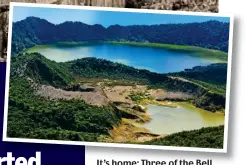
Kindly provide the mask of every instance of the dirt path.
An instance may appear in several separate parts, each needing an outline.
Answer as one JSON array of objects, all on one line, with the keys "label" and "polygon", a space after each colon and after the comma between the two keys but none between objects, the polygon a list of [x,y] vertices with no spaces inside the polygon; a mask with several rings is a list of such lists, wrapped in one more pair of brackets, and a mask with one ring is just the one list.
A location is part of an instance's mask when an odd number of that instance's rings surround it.
[{"label": "dirt path", "polygon": [[168,75],[169,78],[174,79],[175,79],[185,82],[194,83],[186,79],[181,77],[169,76]]}]

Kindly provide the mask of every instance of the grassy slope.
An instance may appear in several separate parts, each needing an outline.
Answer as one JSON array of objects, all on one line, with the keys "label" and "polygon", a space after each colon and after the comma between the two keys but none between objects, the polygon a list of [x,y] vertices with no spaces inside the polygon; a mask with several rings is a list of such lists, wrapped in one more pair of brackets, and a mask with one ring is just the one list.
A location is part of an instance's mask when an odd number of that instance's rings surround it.
[{"label": "grassy slope", "polygon": [[226,85],[221,85],[213,84],[197,80],[193,79],[187,79],[202,87],[210,91],[210,92],[218,94],[224,96],[226,95]]},{"label": "grassy slope", "polygon": [[223,96],[227,95],[226,94],[226,84],[215,84],[202,81],[194,79],[188,78],[178,77],[174,77],[178,79],[182,78],[185,81],[187,81],[195,85],[199,86],[204,89],[205,89],[211,93],[213,93]]},{"label": "grassy slope", "polygon": [[197,130],[178,132],[180,133],[175,133],[166,137],[157,139],[150,141],[142,143],[140,144],[154,145],[173,146],[186,147],[190,147],[209,148],[223,148],[224,127],[225,126],[220,126],[218,127],[212,127],[204,128]]},{"label": "grassy slope", "polygon": [[226,93],[227,73],[227,64],[223,63],[224,64],[214,64],[204,67],[195,67],[191,69],[188,69],[185,71],[174,73],[170,73],[169,75],[182,79],[187,80],[204,88],[208,90],[212,93],[215,93],[221,95],[225,97]]}]

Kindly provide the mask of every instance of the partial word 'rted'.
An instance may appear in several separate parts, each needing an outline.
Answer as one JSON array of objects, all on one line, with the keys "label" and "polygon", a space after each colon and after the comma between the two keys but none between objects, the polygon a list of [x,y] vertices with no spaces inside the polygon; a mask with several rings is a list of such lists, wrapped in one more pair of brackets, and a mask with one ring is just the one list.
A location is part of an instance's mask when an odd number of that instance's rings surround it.
[{"label": "partial word 'rted'", "polygon": [[7,152],[7,156],[5,157],[0,157],[0,165],[2,165],[6,163],[8,165],[35,165],[33,164],[37,165],[41,165],[41,152],[36,152],[36,156],[34,157],[30,157],[28,160],[24,157],[19,157],[17,158],[13,157],[12,152]]}]

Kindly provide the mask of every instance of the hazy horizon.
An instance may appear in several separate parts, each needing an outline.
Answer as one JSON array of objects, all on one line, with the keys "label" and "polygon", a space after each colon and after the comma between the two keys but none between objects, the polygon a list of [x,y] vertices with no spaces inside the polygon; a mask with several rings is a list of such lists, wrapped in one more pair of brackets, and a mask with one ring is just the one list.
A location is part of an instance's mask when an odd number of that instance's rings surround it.
[{"label": "hazy horizon", "polygon": [[229,22],[231,18],[227,17],[204,16],[188,15],[164,14],[145,13],[131,12],[109,11],[92,10],[72,9],[51,8],[35,7],[29,7],[15,6],[13,10],[13,22],[17,22],[25,19],[29,17],[36,17],[47,20],[49,22],[57,25],[66,22],[81,22],[86,24],[91,25],[99,24],[107,28],[112,25],[128,26],[135,25],[149,25],[170,24],[175,24],[196,23],[200,23],[210,21]]},{"label": "hazy horizon", "polygon": [[[69,22],[77,22],[82,23],[93,26],[94,25],[100,25],[104,27],[104,28],[108,28],[108,27],[117,25],[122,26],[140,26],[138,25],[145,26],[158,25],[177,24],[190,24],[188,23],[171,23],[155,24],[150,24],[152,25],[144,24],[138,24],[124,25],[116,24],[112,24],[108,26],[107,27],[101,24],[97,23],[93,24],[89,24],[81,21],[75,21],[65,20],[65,21],[58,24],[53,23],[49,21],[44,18],[42,18],[35,16],[29,16],[21,20],[13,22],[14,23],[15,23],[26,20],[27,18],[31,18],[32,17],[37,18],[48,21],[49,22],[55,25],[64,24],[62,23]],[[200,22],[189,22],[192,23],[203,23],[211,21],[216,21],[221,22],[223,21],[213,20],[206,20],[208,21]],[[223,23],[225,23],[224,21]]]}]

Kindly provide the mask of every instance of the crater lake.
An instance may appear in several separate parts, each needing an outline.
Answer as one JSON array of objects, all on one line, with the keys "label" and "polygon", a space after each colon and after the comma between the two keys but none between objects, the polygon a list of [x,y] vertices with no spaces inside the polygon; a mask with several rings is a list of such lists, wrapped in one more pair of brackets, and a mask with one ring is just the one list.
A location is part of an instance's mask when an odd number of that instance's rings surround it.
[{"label": "crater lake", "polygon": [[27,50],[28,53],[35,52],[40,53],[49,59],[58,62],[64,62],[87,57],[92,57],[104,59],[111,61],[120,63],[140,69],[146,69],[153,72],[162,73],[177,72],[182,71],[185,69],[191,68],[195,66],[205,66],[214,63],[220,62],[220,60],[215,58],[206,58],[203,56],[199,56],[199,53],[195,55],[194,52],[182,51],[171,51],[166,49],[160,48],[151,47],[135,46],[115,44],[109,44],[96,44],[80,45],[74,46],[69,44],[65,46],[57,45],[42,45],[33,47]]}]

